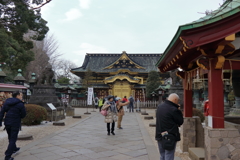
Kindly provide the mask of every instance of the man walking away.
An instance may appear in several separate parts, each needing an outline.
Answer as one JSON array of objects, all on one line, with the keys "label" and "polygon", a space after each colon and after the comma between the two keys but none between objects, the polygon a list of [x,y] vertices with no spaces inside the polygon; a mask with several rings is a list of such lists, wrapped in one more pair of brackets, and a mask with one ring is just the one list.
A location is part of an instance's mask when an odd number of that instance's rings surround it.
[{"label": "man walking away", "polygon": [[133,99],[132,94],[129,98],[129,103],[130,101],[129,106],[129,112],[131,112],[131,109],[133,113],[134,111],[134,97]]},{"label": "man walking away", "polygon": [[13,153],[14,153],[21,149],[16,147],[16,143],[17,139],[21,124],[21,119],[25,117],[26,116],[26,112],[24,104],[22,101],[22,93],[18,91],[12,94],[13,98],[9,98],[6,100],[0,113],[0,128],[2,125],[2,121],[5,114],[5,116],[4,123],[8,136],[9,144],[7,149],[5,153],[5,160],[13,160],[15,159],[11,157]]},{"label": "man walking away", "polygon": [[[160,160],[174,160],[174,154],[176,147],[177,140],[178,141],[180,141],[180,135],[178,127],[183,124],[183,116],[179,106],[179,97],[177,94],[173,93],[171,94],[170,94],[167,100],[166,100],[158,106],[157,110],[156,119],[156,131],[155,138],[158,142],[158,144],[160,155]],[[173,135],[174,138],[173,143],[174,145],[172,150],[166,150],[163,145],[162,136],[164,136],[165,135]]]},{"label": "man walking away", "polygon": [[98,106],[98,101],[99,101],[98,97],[95,97],[94,104],[95,102],[95,107],[97,110]]}]

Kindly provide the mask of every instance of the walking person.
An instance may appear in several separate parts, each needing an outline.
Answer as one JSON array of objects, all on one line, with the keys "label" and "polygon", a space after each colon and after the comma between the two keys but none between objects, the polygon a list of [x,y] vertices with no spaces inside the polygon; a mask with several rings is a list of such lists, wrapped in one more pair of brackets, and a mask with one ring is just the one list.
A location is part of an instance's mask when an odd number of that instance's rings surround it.
[{"label": "walking person", "polygon": [[[123,103],[126,102],[129,102],[127,98],[126,97],[125,95],[124,98],[122,100]],[[127,105],[124,105],[123,108],[124,112],[127,112]],[[128,104],[129,104],[130,103],[128,103]]]},{"label": "walking person", "polygon": [[105,101],[103,97],[102,95],[98,101],[99,112],[101,112],[102,107]]},{"label": "walking person", "polygon": [[116,99],[118,100],[116,106],[117,106],[118,114],[118,121],[117,128],[119,129],[123,129],[121,126],[121,124],[122,118],[124,114],[124,109],[122,108],[130,103],[128,100],[127,102],[123,100],[121,102],[121,98],[118,98],[120,99]]},{"label": "walking person", "polygon": [[[155,138],[158,142],[158,144],[160,155],[160,160],[174,160],[174,155],[177,141],[180,141],[180,137],[179,128],[183,123],[183,115],[178,104],[179,104],[179,97],[177,94],[173,93],[171,94],[170,94],[167,100],[166,100],[158,106],[156,116],[156,131]],[[164,138],[166,137],[170,139],[169,143],[170,142],[173,149],[170,149],[166,147],[165,146],[163,136]]]},{"label": "walking person", "polygon": [[132,95],[129,97],[130,104],[129,102],[129,112],[132,112],[130,111],[134,112],[134,99]]},{"label": "walking person", "polygon": [[[115,135],[114,131],[115,125],[116,120],[117,122],[117,111],[116,104],[114,100],[114,97],[113,96],[109,96],[108,99],[109,100],[105,102],[102,108],[102,110],[107,110],[107,115],[105,117],[105,123],[107,123],[107,133],[108,131],[107,135],[110,135],[110,130],[113,136],[114,135]],[[111,131],[110,128],[110,123],[112,123],[111,127]]]},{"label": "walking person", "polygon": [[6,100],[0,113],[0,128],[2,125],[2,121],[5,114],[4,122],[5,127],[8,135],[9,144],[7,149],[5,153],[5,160],[13,160],[15,159],[11,157],[13,153],[15,153],[21,149],[16,147],[16,143],[18,135],[21,125],[21,119],[25,117],[26,116],[26,112],[24,104],[22,100],[22,96],[23,96],[21,92],[17,91],[12,94],[13,98],[9,98]]},{"label": "walking person", "polygon": [[96,110],[98,107],[98,99],[99,101],[98,97],[95,97],[94,103],[95,105]]}]

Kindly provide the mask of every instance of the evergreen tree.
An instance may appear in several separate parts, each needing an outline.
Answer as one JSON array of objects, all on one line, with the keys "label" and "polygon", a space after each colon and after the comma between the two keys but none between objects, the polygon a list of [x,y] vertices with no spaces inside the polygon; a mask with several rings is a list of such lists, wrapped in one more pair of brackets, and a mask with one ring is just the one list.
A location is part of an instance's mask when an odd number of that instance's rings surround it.
[{"label": "evergreen tree", "polygon": [[61,84],[69,84],[70,80],[69,78],[65,77],[59,77],[58,79],[58,83]]},{"label": "evergreen tree", "polygon": [[82,84],[83,84],[83,87],[87,92],[88,88],[89,86],[90,88],[91,84],[90,82],[93,77],[92,76],[93,72],[92,74],[92,71],[88,68],[85,74]]},{"label": "evergreen tree", "polygon": [[148,77],[146,85],[146,94],[147,98],[151,98],[151,93],[157,89],[161,83],[160,81],[160,77],[158,72],[156,71],[150,71],[148,75]]},{"label": "evergreen tree", "polygon": [[[6,63],[5,67],[9,70],[17,72],[17,69],[21,68],[24,71],[27,64],[34,59],[34,55],[32,51],[33,45],[32,40],[43,40],[45,36],[49,29],[46,25],[48,23],[43,19],[41,18],[40,9],[34,10],[30,8],[33,6],[37,6],[44,2],[42,0],[0,0],[0,48],[0,62],[4,62]],[[33,32],[30,37],[32,39],[30,40],[25,40],[24,35],[30,31]]]}]

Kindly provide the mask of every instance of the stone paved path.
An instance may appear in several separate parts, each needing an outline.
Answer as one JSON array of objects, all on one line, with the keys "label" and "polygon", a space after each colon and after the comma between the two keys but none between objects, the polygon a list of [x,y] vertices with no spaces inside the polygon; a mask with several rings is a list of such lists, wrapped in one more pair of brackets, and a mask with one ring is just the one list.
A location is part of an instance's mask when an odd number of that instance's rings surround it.
[{"label": "stone paved path", "polygon": [[42,139],[31,143],[24,147],[22,147],[20,152],[16,155],[14,157],[15,160],[125,160],[129,159],[134,160],[159,160],[159,154],[150,137],[148,133],[141,122],[140,114],[136,113],[127,113],[123,118],[122,125],[124,129],[123,130],[115,129],[116,136],[107,136],[106,124],[104,122],[104,117],[98,113],[93,113],[87,118],[77,123],[62,131],[57,131],[56,133],[49,135]]}]

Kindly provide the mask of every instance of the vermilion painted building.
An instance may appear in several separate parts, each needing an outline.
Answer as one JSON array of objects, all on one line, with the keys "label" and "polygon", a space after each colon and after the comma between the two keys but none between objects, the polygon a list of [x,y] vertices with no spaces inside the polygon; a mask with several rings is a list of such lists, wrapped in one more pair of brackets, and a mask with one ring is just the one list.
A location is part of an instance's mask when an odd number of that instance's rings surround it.
[{"label": "vermilion painted building", "polygon": [[[231,82],[232,70],[240,70],[240,0],[226,0],[222,6],[204,17],[191,23],[180,26],[177,32],[159,60],[157,64],[160,72],[166,72],[179,68],[183,69],[176,74],[183,79],[184,85],[184,112],[185,122],[182,128],[183,132],[182,139],[185,141],[181,143],[183,150],[189,150],[186,148],[197,147],[195,143],[190,143],[197,141],[198,130],[190,129],[191,121],[194,125],[194,121],[192,117],[192,87],[193,79],[200,77],[207,79],[208,85],[208,90],[210,109],[210,116],[206,117],[208,120],[208,126],[204,128],[205,132],[204,141],[205,155],[205,159],[212,159],[216,160],[225,159],[240,159],[240,125],[239,128],[233,126],[229,127],[229,124],[224,121],[223,79],[229,78]],[[188,132],[194,132],[190,136]],[[226,69],[230,72],[225,73]],[[228,146],[234,146],[230,149]]]}]

